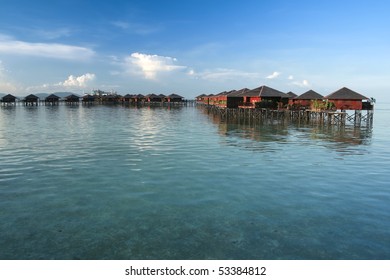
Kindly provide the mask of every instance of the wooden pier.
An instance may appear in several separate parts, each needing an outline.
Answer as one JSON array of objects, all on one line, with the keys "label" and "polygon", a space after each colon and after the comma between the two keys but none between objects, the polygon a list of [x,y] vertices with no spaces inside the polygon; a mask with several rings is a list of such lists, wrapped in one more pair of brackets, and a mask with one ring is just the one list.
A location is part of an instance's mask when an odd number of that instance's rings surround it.
[{"label": "wooden pier", "polygon": [[227,108],[215,106],[202,105],[198,106],[208,114],[216,114],[222,119],[220,120],[245,122],[249,124],[254,123],[275,123],[279,122],[282,123],[286,122],[297,123],[318,124],[323,125],[335,125],[342,126],[346,125],[363,126],[372,127],[373,119],[373,110],[368,110],[364,111],[360,110],[350,111],[325,111],[303,110],[277,110],[254,108]]}]

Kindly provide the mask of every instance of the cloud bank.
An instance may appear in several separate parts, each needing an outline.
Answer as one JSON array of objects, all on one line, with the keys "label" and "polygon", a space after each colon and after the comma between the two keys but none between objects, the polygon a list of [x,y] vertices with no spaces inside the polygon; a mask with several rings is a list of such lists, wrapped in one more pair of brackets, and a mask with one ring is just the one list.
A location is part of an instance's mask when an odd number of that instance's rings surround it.
[{"label": "cloud bank", "polygon": [[260,78],[260,75],[257,73],[240,71],[240,70],[231,69],[223,68],[215,68],[217,69],[207,70],[197,73],[193,70],[188,71],[188,75],[193,76],[196,78],[214,82],[220,81],[219,82],[239,80],[255,80]]},{"label": "cloud bank", "polygon": [[0,59],[0,92],[3,93],[15,93],[13,92],[17,91],[17,86],[12,83],[7,76],[7,71],[3,64],[3,63]]},{"label": "cloud bank", "polygon": [[26,87],[28,88],[24,89],[28,92],[34,92],[43,91],[47,92],[56,91],[67,91],[72,90],[76,91],[83,90],[88,87],[91,87],[96,78],[96,75],[92,73],[87,73],[79,76],[71,75],[64,81],[52,84],[48,83],[42,84],[42,85]]},{"label": "cloud bank", "polygon": [[8,38],[10,37],[0,36],[0,53],[7,54],[21,55],[30,56],[35,56],[60,59],[69,60],[85,60],[90,58],[96,53],[91,49],[77,46],[61,44],[53,43],[34,43],[15,40]]}]

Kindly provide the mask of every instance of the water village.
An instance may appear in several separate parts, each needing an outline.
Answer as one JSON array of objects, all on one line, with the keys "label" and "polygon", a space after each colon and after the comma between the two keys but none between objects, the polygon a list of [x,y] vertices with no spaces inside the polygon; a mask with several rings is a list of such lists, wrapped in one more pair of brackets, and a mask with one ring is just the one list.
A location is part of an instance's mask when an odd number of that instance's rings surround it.
[{"label": "water village", "polygon": [[292,92],[285,93],[264,85],[254,89],[245,88],[240,90],[225,91],[220,93],[207,95],[201,95],[196,97],[198,104],[202,104],[208,108],[212,113],[219,114],[222,118],[231,119],[247,119],[250,121],[293,121],[322,124],[330,124],[339,125],[352,124],[356,126],[371,126],[373,121],[373,112],[375,99],[367,97],[348,88],[344,87],[336,91],[324,96],[312,90],[307,91],[298,96]]},{"label": "water village", "polygon": [[27,106],[50,105],[58,105],[62,103],[69,105],[87,104],[118,104],[140,106],[199,106],[204,108],[208,114],[218,114],[224,120],[248,120],[248,122],[281,121],[293,121],[324,124],[339,125],[352,124],[356,126],[371,126],[373,121],[373,112],[375,100],[367,97],[348,88],[344,87],[334,92],[324,96],[311,89],[298,96],[292,92],[285,93],[264,85],[253,89],[244,88],[239,90],[224,91],[214,94],[201,94],[193,100],[186,100],[178,94],[162,95],[150,94],[146,95],[138,94],[132,94],[120,95],[116,93],[93,90],[92,94],[87,94],[81,97],[75,94],[70,94],[62,98],[53,93],[41,99],[36,95],[31,94],[23,98],[18,98],[10,94],[3,96],[0,100],[1,106],[13,106],[20,104]]}]

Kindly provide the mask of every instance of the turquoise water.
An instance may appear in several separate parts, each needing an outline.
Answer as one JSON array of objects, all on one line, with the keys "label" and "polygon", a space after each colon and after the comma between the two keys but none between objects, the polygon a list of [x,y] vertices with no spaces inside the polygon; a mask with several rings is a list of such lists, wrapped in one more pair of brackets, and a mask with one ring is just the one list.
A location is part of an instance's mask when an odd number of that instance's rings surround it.
[{"label": "turquoise water", "polygon": [[291,124],[248,125],[241,123],[226,123],[198,108],[139,108],[116,106],[70,106],[40,106],[31,108],[22,106],[0,108],[0,259],[390,259],[390,136],[388,122],[390,107],[375,110],[373,128],[344,128]]}]

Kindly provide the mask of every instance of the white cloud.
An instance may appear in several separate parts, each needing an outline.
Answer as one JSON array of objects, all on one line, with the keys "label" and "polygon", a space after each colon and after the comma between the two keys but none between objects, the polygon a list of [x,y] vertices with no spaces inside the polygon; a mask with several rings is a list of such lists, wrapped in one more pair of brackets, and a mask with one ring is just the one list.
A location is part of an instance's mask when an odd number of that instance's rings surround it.
[{"label": "white cloud", "polygon": [[195,71],[193,69],[189,69],[189,72],[188,70],[187,75],[192,76],[196,75],[195,74]]},{"label": "white cloud", "polygon": [[281,73],[279,72],[275,72],[277,71],[274,72],[270,75],[265,78],[269,79],[274,79],[278,77]]},{"label": "white cloud", "polygon": [[289,75],[288,80],[294,80],[294,79],[293,75]]},{"label": "white cloud", "polygon": [[67,87],[78,87],[83,88],[87,87],[89,83],[95,79],[95,74],[87,73],[86,74],[76,77],[77,76],[70,75],[67,80],[63,81],[65,82],[61,82],[57,85],[61,85]]},{"label": "white cloud", "polygon": [[133,53],[125,59],[125,61],[128,72],[134,73],[141,74],[147,79],[153,80],[157,79],[157,75],[160,73],[166,73],[181,70],[188,69],[184,66],[177,65],[177,59],[175,58],[156,55],[152,55],[139,53]]},{"label": "white cloud", "polygon": [[260,75],[257,73],[240,71],[240,70],[221,68],[216,68],[218,69],[208,70],[199,73],[195,73],[192,69],[192,72],[188,73],[189,74],[198,78],[210,81],[220,81],[235,80],[250,79],[248,80],[255,79],[259,79]]},{"label": "white cloud", "polygon": [[307,88],[311,87],[311,84],[307,81],[309,80],[304,80],[300,82],[298,81],[292,83],[292,84],[303,88]]},{"label": "white cloud", "polygon": [[51,43],[34,43],[14,40],[9,37],[4,36],[0,36],[0,53],[33,56],[46,57],[51,58],[71,60],[84,60],[90,58],[94,55],[94,51],[88,48],[70,45]]}]

